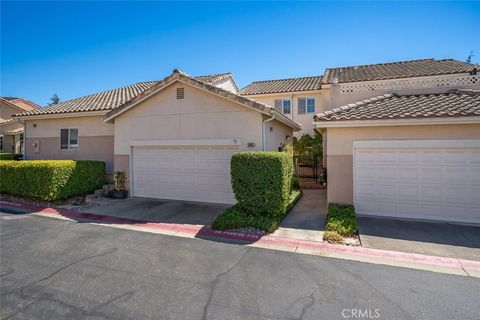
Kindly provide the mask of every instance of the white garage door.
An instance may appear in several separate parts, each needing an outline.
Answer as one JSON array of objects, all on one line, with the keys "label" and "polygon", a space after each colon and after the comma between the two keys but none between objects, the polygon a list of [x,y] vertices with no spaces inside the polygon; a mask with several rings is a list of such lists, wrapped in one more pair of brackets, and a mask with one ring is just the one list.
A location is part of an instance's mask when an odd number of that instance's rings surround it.
[{"label": "white garage door", "polygon": [[354,203],[358,214],[450,221],[480,223],[480,140],[439,140],[435,141],[360,141],[354,142]]},{"label": "white garage door", "polygon": [[191,201],[219,203],[234,203],[234,197],[231,186],[230,167],[230,161],[232,154],[238,150],[238,146],[216,146],[182,147],[133,147],[133,196],[142,197]]}]

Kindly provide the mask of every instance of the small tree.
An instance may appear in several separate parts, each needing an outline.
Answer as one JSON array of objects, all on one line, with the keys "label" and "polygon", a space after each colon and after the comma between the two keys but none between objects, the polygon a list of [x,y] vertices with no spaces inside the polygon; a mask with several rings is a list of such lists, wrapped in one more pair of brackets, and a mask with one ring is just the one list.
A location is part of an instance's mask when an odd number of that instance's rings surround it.
[{"label": "small tree", "polygon": [[467,58],[466,61],[466,63],[470,63],[468,64],[472,63],[472,58],[475,56],[473,51],[470,51],[470,53]]},{"label": "small tree", "polygon": [[305,154],[316,156],[322,156],[323,151],[322,144],[322,135],[316,130],[313,137],[307,134],[302,135],[299,139],[294,138],[293,143],[294,153],[298,155],[307,155]]},{"label": "small tree", "polygon": [[57,94],[52,94],[54,95],[50,98],[51,102],[47,105],[50,106],[55,105],[59,103],[60,103],[60,99]]}]

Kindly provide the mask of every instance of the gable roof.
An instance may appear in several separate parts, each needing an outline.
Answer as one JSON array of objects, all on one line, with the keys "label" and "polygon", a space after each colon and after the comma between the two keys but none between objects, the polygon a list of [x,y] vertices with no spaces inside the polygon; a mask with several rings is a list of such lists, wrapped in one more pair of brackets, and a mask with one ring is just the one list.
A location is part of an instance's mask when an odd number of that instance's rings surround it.
[{"label": "gable roof", "polygon": [[301,129],[301,125],[286,116],[274,107],[268,105],[239,95],[215,86],[190,76],[181,70],[175,69],[171,75],[156,83],[149,88],[122,105],[112,110],[105,115],[105,121],[110,121],[124,112],[133,107],[151,95],[177,81],[183,82],[192,86],[206,91],[224,98],[233,102],[238,103],[265,114],[275,116],[275,119],[295,129],[299,130]]},{"label": "gable roof", "polygon": [[352,120],[372,120],[395,119],[415,119],[435,118],[480,116],[480,91],[472,90],[452,90],[444,93],[428,94],[401,95],[395,94],[387,94],[348,105],[318,114],[314,116],[314,120],[320,122],[334,122]]},{"label": "gable roof", "polygon": [[232,74],[229,72],[225,73],[215,74],[210,75],[196,76],[194,78],[201,81],[211,84],[215,84],[223,80],[228,79],[232,82],[237,92],[239,91],[238,87],[234,79]]},{"label": "gable roof", "polygon": [[20,111],[28,111],[32,109],[37,109],[41,108],[40,106],[31,101],[22,98],[12,97],[0,97],[0,101],[1,101],[19,110]]},{"label": "gable roof", "polygon": [[322,82],[323,84],[342,83],[364,81],[382,80],[391,79],[425,76],[443,75],[461,73],[467,73],[471,72],[480,67],[475,64],[471,64],[452,59],[437,60],[429,58],[430,59],[424,59],[376,64],[354,66],[331,68],[326,69]]},{"label": "gable roof", "polygon": [[47,107],[28,111],[20,114],[16,114],[15,116],[31,116],[51,114],[55,114],[72,113],[94,111],[107,111],[115,108],[131,99],[135,96],[154,85],[157,81],[150,81],[146,82],[141,82],[119,88],[85,96],[78,98],[66,101]]},{"label": "gable roof", "polygon": [[[48,115],[70,113],[88,112],[95,111],[108,111],[120,106],[137,96],[157,83],[159,81],[147,81],[145,82],[140,82],[130,85],[89,95],[58,103],[58,104],[43,108],[39,108],[35,110],[29,110],[25,112],[14,115],[16,116],[27,116]],[[197,77],[201,81],[214,84],[226,78],[231,77],[231,73],[220,74]]]},{"label": "gable roof", "polygon": [[304,77],[273,80],[255,81],[240,90],[238,94],[245,95],[252,95],[274,93],[294,92],[303,91],[319,90],[321,86],[322,76],[313,76],[309,77]]}]

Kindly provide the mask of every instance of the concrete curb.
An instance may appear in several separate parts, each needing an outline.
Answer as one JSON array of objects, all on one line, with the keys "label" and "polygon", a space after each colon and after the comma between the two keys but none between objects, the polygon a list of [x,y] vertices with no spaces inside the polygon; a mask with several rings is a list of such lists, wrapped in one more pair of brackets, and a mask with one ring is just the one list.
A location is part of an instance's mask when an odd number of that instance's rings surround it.
[{"label": "concrete curb", "polygon": [[64,209],[58,209],[42,206],[19,204],[0,200],[0,206],[13,210],[36,213],[43,216],[84,221],[123,228],[194,238],[210,238],[239,241],[245,244],[257,247],[324,256],[373,263],[407,267],[433,271],[480,277],[480,261],[467,260],[394,251],[331,244],[327,243],[265,235],[261,235],[238,232],[214,230],[205,226],[182,224],[163,223],[101,215]]}]

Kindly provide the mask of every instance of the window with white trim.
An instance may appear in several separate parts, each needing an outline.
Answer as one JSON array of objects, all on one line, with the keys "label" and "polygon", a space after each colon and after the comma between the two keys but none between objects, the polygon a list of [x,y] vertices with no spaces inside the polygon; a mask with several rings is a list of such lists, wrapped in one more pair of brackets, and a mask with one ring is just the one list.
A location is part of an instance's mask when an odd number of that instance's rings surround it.
[{"label": "window with white trim", "polygon": [[66,129],[61,129],[60,136],[61,149],[73,149],[78,148],[79,145],[78,140],[78,129],[74,128],[64,128]]},{"label": "window with white trim", "polygon": [[306,97],[304,98],[298,98],[298,114],[307,114],[315,113],[315,98],[311,97]]},{"label": "window with white trim", "polygon": [[275,99],[274,101],[274,105],[277,109],[281,110],[284,114],[291,114],[291,100],[287,99]]}]

